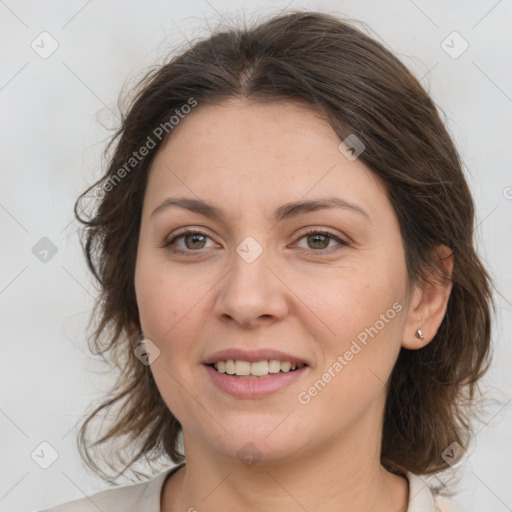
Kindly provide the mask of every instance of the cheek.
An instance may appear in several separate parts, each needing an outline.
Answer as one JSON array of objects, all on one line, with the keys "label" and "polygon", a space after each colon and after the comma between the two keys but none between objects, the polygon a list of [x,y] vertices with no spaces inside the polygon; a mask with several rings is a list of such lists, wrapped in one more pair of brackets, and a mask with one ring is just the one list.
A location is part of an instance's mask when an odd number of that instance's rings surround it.
[{"label": "cheek", "polygon": [[175,336],[175,331],[183,325],[187,315],[194,315],[195,307],[203,294],[196,282],[192,283],[189,276],[185,275],[175,268],[171,268],[162,261],[149,258],[145,259],[141,258],[137,263],[135,275],[135,285],[137,302],[143,330],[147,336],[162,344]]},{"label": "cheek", "polygon": [[[135,275],[135,286],[137,302],[140,317],[143,330],[148,338],[153,338],[157,332],[161,331],[164,326],[162,324],[167,315],[168,309],[165,297],[165,291],[167,288],[165,280],[158,271],[158,267],[153,266],[144,261],[138,262]],[[168,328],[173,325],[169,324]]]},{"label": "cheek", "polygon": [[403,280],[399,271],[392,274],[377,264],[358,268],[354,266],[342,276],[335,280],[324,281],[323,294],[316,294],[312,297],[312,308],[326,324],[321,341],[322,357],[318,368],[315,373],[315,378],[320,378],[319,388],[325,385],[324,397],[320,401],[325,403],[324,399],[337,401],[340,405],[353,408],[364,407],[380,393],[396,361],[400,348],[402,327],[405,308],[401,302],[403,297]]},{"label": "cheek", "polygon": [[370,286],[357,279],[347,279],[342,287],[334,289],[328,288],[323,310],[324,317],[335,334],[330,333],[322,338],[322,360],[309,381],[300,398],[301,407],[308,411],[308,417],[317,417],[323,419],[319,428],[327,430],[334,425],[347,427],[364,414],[376,400],[384,399],[385,384],[391,373],[400,349],[400,331],[404,308],[387,286],[376,287],[375,282]]},{"label": "cheek", "polygon": [[199,309],[193,307],[200,297],[195,298],[198,289],[191,285],[189,279],[185,280],[174,268],[171,273],[164,263],[149,259],[140,259],[137,264],[135,275],[135,287],[141,325],[146,337],[150,339],[159,348],[159,355],[150,366],[156,384],[168,408],[181,423],[187,425],[191,416],[201,415],[200,411],[193,412],[194,408],[193,401],[186,391],[192,389],[188,365],[182,364],[191,357],[193,346],[193,336],[188,332],[187,325]]},{"label": "cheek", "polygon": [[[391,307],[402,297],[400,279],[390,279],[386,272],[381,272],[376,265],[373,270],[369,271],[365,268],[352,267],[341,275],[323,281],[321,286],[317,280],[315,289],[309,282],[299,292],[313,312],[323,321],[324,340],[328,341],[325,347],[334,350],[341,349],[353,339],[377,323],[376,329],[383,334],[393,332],[392,323],[396,326],[397,310],[401,307]],[[360,338],[364,338],[364,333]]]}]

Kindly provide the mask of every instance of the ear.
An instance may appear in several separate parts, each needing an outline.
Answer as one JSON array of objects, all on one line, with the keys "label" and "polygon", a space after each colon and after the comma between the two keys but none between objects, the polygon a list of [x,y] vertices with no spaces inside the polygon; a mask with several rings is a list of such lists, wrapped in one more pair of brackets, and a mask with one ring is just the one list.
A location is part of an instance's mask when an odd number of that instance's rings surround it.
[{"label": "ear", "polygon": [[[451,278],[453,269],[454,257],[452,249],[444,245],[439,245],[433,249],[431,259],[433,263],[433,268],[426,268],[427,279],[416,285],[411,292],[407,311],[407,315],[402,338],[402,347],[413,350],[424,347],[434,338],[441,324],[446,312],[448,302],[452,288]],[[423,340],[416,336],[418,328],[423,333]]]}]

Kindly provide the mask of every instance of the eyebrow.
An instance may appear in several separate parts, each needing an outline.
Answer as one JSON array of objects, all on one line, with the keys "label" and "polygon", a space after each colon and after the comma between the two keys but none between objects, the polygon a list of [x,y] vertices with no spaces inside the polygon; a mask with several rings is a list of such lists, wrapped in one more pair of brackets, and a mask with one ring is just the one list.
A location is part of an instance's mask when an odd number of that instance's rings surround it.
[{"label": "eyebrow", "polygon": [[[371,221],[369,214],[358,205],[343,199],[336,197],[326,197],[313,200],[286,203],[277,208],[273,213],[272,220],[275,223],[298,215],[323,209],[339,208],[351,211],[359,214]],[[180,197],[175,198],[169,197],[154,210],[150,216],[152,218],[157,214],[170,207],[175,206],[180,207],[207,217],[217,219],[226,224],[228,216],[226,211],[219,207],[199,199]]]}]

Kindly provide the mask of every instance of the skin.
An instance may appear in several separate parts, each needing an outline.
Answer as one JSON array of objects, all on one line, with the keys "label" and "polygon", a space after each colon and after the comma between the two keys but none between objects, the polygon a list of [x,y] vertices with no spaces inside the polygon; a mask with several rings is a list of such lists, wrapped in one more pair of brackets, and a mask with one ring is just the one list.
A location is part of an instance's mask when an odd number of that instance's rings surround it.
[{"label": "skin", "polygon": [[[135,277],[136,292],[143,332],[161,351],[150,367],[165,402],[182,425],[187,464],[166,481],[162,495],[162,511],[209,510],[352,511],[357,510],[406,511],[409,497],[407,479],[387,472],[380,464],[381,431],[388,380],[401,347],[414,350],[423,347],[434,337],[443,318],[451,288],[450,284],[413,285],[408,279],[398,220],[379,179],[358,159],[350,161],[337,149],[341,141],[326,121],[305,106],[288,102],[265,105],[234,99],[217,105],[198,105],[174,130],[153,161],[144,200]],[[236,399],[215,387],[201,362],[215,351],[228,348],[254,349],[268,347],[295,354],[308,362],[307,371],[293,384],[261,399]],[[307,405],[296,398],[326,372],[365,328],[372,326],[397,302],[403,307]],[[341,207],[308,212],[274,223],[270,218],[276,208],[288,202],[334,196],[358,205],[368,216]],[[198,198],[226,209],[226,222],[173,206],[150,215],[168,197]],[[248,264],[235,249],[249,235],[264,249],[257,259]],[[263,457],[254,465],[246,468],[236,453],[250,441]],[[183,227],[199,229],[207,238],[182,237],[166,248],[161,247]],[[330,231],[348,244],[303,234],[307,227]],[[453,262],[446,247],[437,247],[437,253],[446,258],[439,264],[449,276]],[[425,338],[420,341],[414,334],[420,326]],[[182,248],[186,254],[174,253],[172,248]]]}]

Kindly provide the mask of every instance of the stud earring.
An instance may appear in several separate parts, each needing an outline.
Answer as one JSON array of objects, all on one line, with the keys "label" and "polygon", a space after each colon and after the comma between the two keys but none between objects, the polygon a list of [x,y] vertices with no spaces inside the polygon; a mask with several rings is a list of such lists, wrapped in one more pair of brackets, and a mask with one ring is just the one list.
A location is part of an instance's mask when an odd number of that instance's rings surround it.
[{"label": "stud earring", "polygon": [[418,339],[423,340],[424,338],[424,336],[421,329],[417,329],[416,333],[415,334],[415,335]]}]

